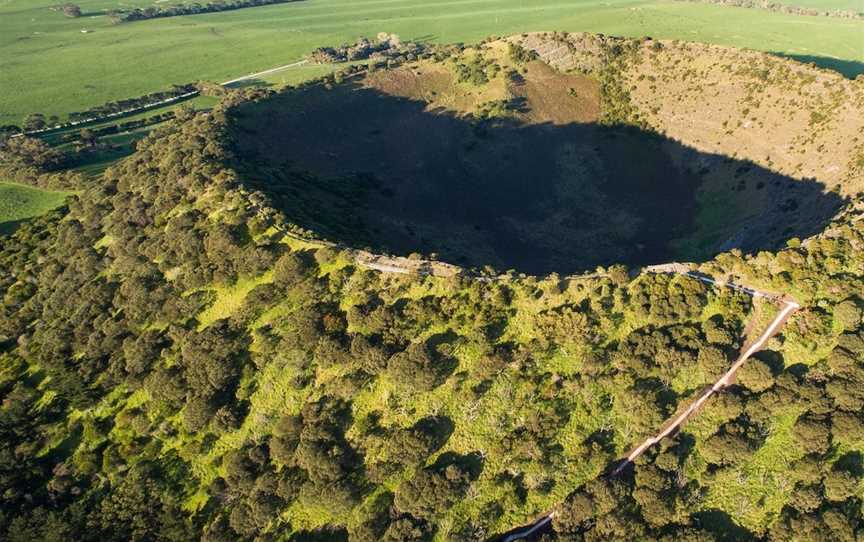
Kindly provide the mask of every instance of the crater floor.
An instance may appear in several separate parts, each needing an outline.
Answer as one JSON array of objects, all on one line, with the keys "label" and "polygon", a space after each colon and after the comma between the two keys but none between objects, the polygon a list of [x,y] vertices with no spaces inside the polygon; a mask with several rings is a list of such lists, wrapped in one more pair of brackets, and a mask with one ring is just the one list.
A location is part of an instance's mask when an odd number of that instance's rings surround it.
[{"label": "crater floor", "polygon": [[[701,152],[660,135],[629,126],[607,126],[600,123],[601,105],[597,80],[586,76],[560,74],[537,60],[477,86],[456,81],[445,63],[421,64],[359,77],[337,85],[321,82],[240,107],[233,126],[243,176],[271,196],[293,222],[331,240],[397,254],[437,254],[438,259],[470,267],[490,266],[534,274],[581,272],[614,263],[645,265],[677,259],[697,259],[705,253],[740,246],[743,238],[760,239],[747,249],[767,248],[787,238],[809,234],[780,226],[805,200],[832,209],[819,183],[790,179],[749,162]],[[794,198],[779,201],[771,235],[752,236],[753,224],[742,224],[740,239],[693,239],[694,223],[701,213],[722,213],[723,198],[735,199],[735,183],[717,202],[705,201],[698,192],[703,176],[717,163]],[[506,59],[491,56],[483,62],[505,64],[495,72],[507,71]]]}]

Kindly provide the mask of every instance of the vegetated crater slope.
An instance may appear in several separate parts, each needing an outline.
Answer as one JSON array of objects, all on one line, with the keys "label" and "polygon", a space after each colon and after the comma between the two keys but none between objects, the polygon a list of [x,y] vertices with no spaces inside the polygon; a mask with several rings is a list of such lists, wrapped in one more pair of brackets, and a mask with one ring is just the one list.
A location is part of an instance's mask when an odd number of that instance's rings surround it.
[{"label": "vegetated crater slope", "polygon": [[[702,138],[714,138],[712,108],[685,112],[693,126],[706,126],[696,137],[673,137],[663,107],[634,92],[646,78],[632,75],[646,63],[639,55],[680,55],[663,73],[675,72],[687,58],[675,45],[591,36],[526,35],[423,59],[390,69],[307,85],[235,108],[231,131],[242,175],[271,196],[291,221],[317,235],[346,244],[384,252],[436,254],[442,260],[471,267],[490,266],[535,274],[580,272],[615,263],[642,265],[677,259],[702,259],[737,246],[748,251],[778,247],[793,237],[805,237],[818,232],[843,203],[842,195],[828,190],[819,176],[775,168],[769,147],[738,154],[730,145],[700,145]],[[735,89],[749,85],[748,76],[732,74],[723,79]],[[673,102],[682,98],[671,93],[664,99]]]}]

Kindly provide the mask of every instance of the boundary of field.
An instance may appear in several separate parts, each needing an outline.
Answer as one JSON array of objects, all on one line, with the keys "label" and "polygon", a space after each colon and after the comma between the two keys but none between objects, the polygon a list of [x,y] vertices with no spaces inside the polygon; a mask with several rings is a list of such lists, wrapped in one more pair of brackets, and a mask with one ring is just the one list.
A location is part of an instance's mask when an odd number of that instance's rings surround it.
[{"label": "boundary of field", "polygon": [[[190,99],[201,94],[201,90],[196,90],[140,106],[119,111],[99,117],[93,117],[64,123],[36,130],[26,131],[11,135],[12,138],[24,136],[40,135],[52,132],[84,125],[95,124],[109,120],[143,112]],[[292,63],[246,75],[220,83],[218,84],[223,87],[262,76],[309,64],[309,59],[302,59]]]},{"label": "boundary of field", "polygon": [[92,117],[75,121],[70,121],[62,124],[36,130],[26,131],[11,135],[12,138],[24,136],[40,135],[52,132],[84,125],[99,123],[116,118],[139,113],[188,99],[199,95],[200,91],[196,90],[191,92],[186,93],[137,107],[119,111],[100,117]]},{"label": "boundary of field", "polygon": [[864,11],[857,11],[846,9],[824,8],[818,8],[802,6],[794,4],[786,4],[768,1],[743,3],[722,2],[707,0],[677,0],[684,2],[725,7],[759,10],[788,15],[811,17],[820,17],[835,18],[849,20],[860,20],[864,19]]}]

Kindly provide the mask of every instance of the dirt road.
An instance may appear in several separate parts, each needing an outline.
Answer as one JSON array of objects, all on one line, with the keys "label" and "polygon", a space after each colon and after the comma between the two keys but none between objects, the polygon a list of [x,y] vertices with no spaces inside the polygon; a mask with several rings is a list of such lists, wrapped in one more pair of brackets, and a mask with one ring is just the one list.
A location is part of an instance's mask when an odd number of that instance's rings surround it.
[{"label": "dirt road", "polygon": [[738,370],[754,353],[763,348],[765,344],[785,322],[789,315],[801,306],[795,301],[783,301],[784,307],[762,334],[750,347],[746,349],[725,373],[695,401],[691,403],[688,407],[665,424],[663,430],[656,435],[648,438],[633,450],[612,473],[613,477],[619,473],[649,448],[674,432],[713,395],[729,385]]},{"label": "dirt road", "polygon": [[239,82],[256,78],[260,76],[271,74],[291,68],[301,66],[307,64],[309,61],[304,59],[293,63],[251,74],[227,81],[220,83],[221,86],[227,86]]}]

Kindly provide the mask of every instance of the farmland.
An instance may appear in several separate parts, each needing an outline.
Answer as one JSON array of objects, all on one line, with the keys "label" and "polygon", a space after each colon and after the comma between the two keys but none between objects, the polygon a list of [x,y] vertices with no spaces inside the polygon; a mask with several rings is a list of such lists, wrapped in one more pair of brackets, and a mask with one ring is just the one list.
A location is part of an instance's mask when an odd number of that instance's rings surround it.
[{"label": "farmland", "polygon": [[43,214],[63,204],[68,194],[63,192],[49,191],[27,186],[12,183],[0,182],[0,234],[5,233],[15,228],[16,222]]},{"label": "farmland", "polygon": [[[851,76],[861,72],[863,22],[777,14],[768,12],[674,1],[627,0],[563,2],[559,0],[523,1],[460,0],[432,3],[415,0],[315,0],[211,14],[168,18],[113,25],[103,11],[120,5],[106,0],[80,2],[83,17],[72,19],[48,8],[55,3],[47,0],[0,2],[0,71],[0,124],[16,123],[32,111],[61,116],[112,100],[141,95],[197,79],[221,81],[297,60],[316,47],[344,42],[383,31],[397,33],[404,39],[440,42],[474,42],[487,36],[539,30],[588,31],[635,37],[644,35],[730,45],[792,55],[834,66]],[[308,70],[309,77],[320,74],[315,70]],[[725,25],[716,25],[719,16]]]}]

